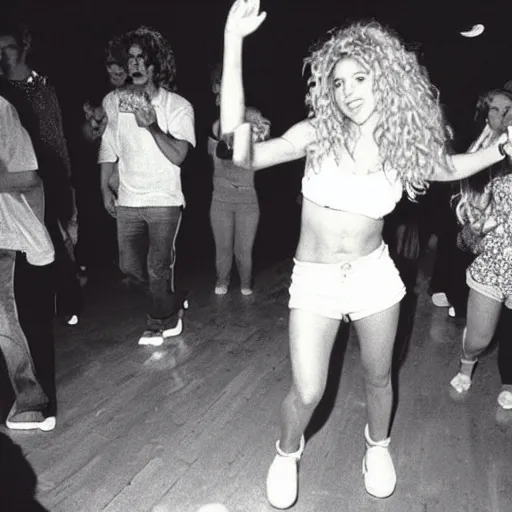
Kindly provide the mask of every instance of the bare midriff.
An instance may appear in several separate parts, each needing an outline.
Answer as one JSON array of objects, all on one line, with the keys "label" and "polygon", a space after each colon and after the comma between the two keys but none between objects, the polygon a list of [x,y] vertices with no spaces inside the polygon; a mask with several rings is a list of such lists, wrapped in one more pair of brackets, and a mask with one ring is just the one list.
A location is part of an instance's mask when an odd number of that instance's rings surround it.
[{"label": "bare midriff", "polygon": [[302,208],[300,236],[295,258],[301,261],[319,263],[334,263],[354,260],[371,253],[382,244],[383,219],[374,219],[362,215],[324,207],[304,198]]}]

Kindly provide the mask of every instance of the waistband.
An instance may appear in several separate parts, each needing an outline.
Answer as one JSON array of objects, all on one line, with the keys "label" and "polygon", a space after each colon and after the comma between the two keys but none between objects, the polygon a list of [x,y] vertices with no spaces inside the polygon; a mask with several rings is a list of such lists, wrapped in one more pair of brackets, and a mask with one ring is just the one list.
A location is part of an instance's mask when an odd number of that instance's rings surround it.
[{"label": "waistband", "polygon": [[293,260],[295,264],[304,267],[314,268],[318,270],[326,269],[327,270],[339,268],[351,268],[367,264],[368,262],[380,259],[381,257],[389,254],[388,245],[382,241],[381,245],[371,252],[352,260],[342,260],[332,263],[323,263],[302,261],[295,258]]}]

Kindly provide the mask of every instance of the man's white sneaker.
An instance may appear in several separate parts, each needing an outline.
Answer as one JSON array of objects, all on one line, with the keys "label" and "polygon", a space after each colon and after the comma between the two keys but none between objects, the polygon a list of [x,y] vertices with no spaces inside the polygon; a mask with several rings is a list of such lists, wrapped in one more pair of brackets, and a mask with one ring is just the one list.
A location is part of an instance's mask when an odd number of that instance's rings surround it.
[{"label": "man's white sneaker", "polygon": [[180,335],[182,333],[183,329],[183,322],[181,317],[179,317],[177,322],[175,326],[174,327],[163,330],[163,337],[166,338]]},{"label": "man's white sneaker", "polygon": [[28,412],[18,414],[11,418],[6,420],[6,426],[12,430],[39,430],[47,432],[53,430],[56,425],[56,420],[55,416],[44,417],[42,413],[37,411],[30,411]]},{"label": "man's white sneaker", "polygon": [[161,346],[164,342],[164,338],[163,334],[161,330],[153,330],[147,329],[143,334],[139,340],[138,345],[142,345]]},{"label": "man's white sneaker", "polygon": [[274,508],[281,509],[286,509],[292,506],[296,502],[298,494],[298,464],[303,452],[305,444],[304,436],[302,435],[299,448],[296,452],[287,454],[280,450],[279,441],[276,442],[276,449],[277,453],[268,471],[266,486],[267,492],[267,498],[269,502]]},{"label": "man's white sneaker", "polygon": [[378,498],[385,498],[389,496],[394,492],[396,485],[396,474],[392,459],[389,450],[390,438],[376,442],[370,438],[368,425],[366,425],[364,431],[366,443],[366,453],[363,459],[363,466],[362,466],[366,491],[371,495]]}]

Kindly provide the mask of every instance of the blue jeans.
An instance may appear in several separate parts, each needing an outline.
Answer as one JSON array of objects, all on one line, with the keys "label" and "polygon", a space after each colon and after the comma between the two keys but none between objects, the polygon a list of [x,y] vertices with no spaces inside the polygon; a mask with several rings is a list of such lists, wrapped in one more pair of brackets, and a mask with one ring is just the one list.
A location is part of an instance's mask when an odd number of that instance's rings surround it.
[{"label": "blue jeans", "polygon": [[7,370],[15,395],[15,405],[13,412],[18,413],[30,411],[44,411],[48,403],[48,399],[35,375],[34,364],[25,335],[20,325],[14,293],[14,275],[16,256],[16,251],[0,249],[0,348],[5,359]]},{"label": "blue jeans", "polygon": [[176,325],[178,312],[182,306],[182,302],[176,295],[174,283],[175,244],[181,221],[182,207],[131,207],[117,206],[117,220],[119,255],[120,270],[138,284],[149,287],[151,298],[151,306],[148,315],[148,328],[154,330],[170,328]]},{"label": "blue jeans", "polygon": [[213,199],[211,203],[210,214],[210,219],[216,247],[216,268],[218,284],[228,284],[234,255],[242,288],[251,288],[252,272],[252,254],[260,216],[259,203],[244,204],[218,201]]}]

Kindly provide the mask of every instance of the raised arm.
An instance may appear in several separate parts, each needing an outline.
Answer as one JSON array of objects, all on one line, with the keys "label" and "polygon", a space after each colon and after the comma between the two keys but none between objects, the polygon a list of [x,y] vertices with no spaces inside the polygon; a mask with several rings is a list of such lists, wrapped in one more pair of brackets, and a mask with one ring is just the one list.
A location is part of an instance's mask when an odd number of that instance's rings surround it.
[{"label": "raised arm", "polygon": [[221,90],[221,98],[220,119],[222,135],[233,132],[236,128],[244,122],[245,108],[245,102],[242,75],[243,75],[242,62],[242,50],[244,37],[254,32],[259,27],[266,17],[266,12],[259,13],[260,0],[236,0],[230,10],[226,21],[224,35],[224,51]]},{"label": "raised arm", "polygon": [[469,153],[447,156],[450,161],[453,172],[448,172],[439,168],[431,179],[433,181],[455,181],[467,178],[485,169],[507,157],[512,157],[512,127],[509,127],[508,131],[500,136],[496,141],[485,147],[485,143],[480,144],[485,148]]},{"label": "raised arm", "polygon": [[303,120],[290,128],[280,137],[257,143],[253,143],[250,124],[245,122],[235,130],[234,137],[233,162],[237,165],[246,169],[259,170],[302,158],[306,155],[306,149],[309,144],[314,141],[315,135],[314,129],[309,120]]},{"label": "raised arm", "polygon": [[314,131],[309,121],[302,121],[291,127],[283,136],[259,143],[253,144],[250,123],[244,123],[245,113],[245,103],[243,83],[242,50],[244,37],[254,32],[259,27],[266,17],[266,12],[259,13],[260,0],[236,0],[229,11],[225,27],[223,68],[221,86],[220,127],[221,135],[224,139],[232,135],[230,142],[233,150],[232,157],[234,163],[238,166],[254,170],[262,169],[304,157],[306,153],[306,148],[314,139]]}]

